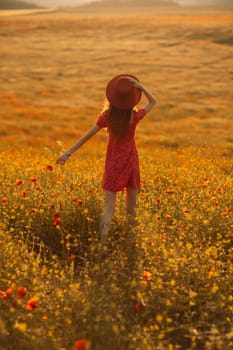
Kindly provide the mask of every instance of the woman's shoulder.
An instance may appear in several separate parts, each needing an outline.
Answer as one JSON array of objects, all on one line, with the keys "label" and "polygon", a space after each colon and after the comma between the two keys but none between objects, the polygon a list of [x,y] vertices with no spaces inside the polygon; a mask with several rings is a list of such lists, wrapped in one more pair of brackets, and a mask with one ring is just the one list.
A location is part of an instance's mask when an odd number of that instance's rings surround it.
[{"label": "woman's shoulder", "polygon": [[144,118],[144,117],[146,113],[146,111],[143,107],[142,109],[134,110],[133,109],[134,115],[134,120],[137,122]]}]

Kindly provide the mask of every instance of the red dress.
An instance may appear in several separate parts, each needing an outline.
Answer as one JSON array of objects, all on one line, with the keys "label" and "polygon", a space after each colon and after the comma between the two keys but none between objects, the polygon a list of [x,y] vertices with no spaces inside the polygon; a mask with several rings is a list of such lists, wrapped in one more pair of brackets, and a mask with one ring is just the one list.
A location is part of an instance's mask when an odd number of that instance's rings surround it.
[{"label": "red dress", "polygon": [[[115,192],[120,191],[129,186],[133,188],[140,188],[140,176],[138,155],[134,138],[135,130],[138,123],[145,115],[146,113],[145,109],[141,109],[138,111],[133,110],[133,121],[129,124],[129,128],[126,136],[124,139],[117,142],[110,135],[109,138],[107,149],[105,165],[105,169],[102,182],[102,188],[109,191]],[[99,117],[96,124],[100,127],[104,128],[108,127],[108,111],[104,111]]]}]

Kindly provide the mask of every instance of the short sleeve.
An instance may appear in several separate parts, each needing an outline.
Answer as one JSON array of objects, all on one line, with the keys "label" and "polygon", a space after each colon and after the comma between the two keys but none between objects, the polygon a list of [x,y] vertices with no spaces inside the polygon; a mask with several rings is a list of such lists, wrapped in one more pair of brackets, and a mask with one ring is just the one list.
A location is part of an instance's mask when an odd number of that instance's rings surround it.
[{"label": "short sleeve", "polygon": [[137,111],[136,110],[135,118],[136,122],[138,122],[142,119],[143,119],[146,113],[146,110],[145,109],[141,109]]},{"label": "short sleeve", "polygon": [[106,128],[108,126],[107,123],[108,125],[107,120],[107,113],[108,115],[107,111],[105,111],[101,114],[100,114],[97,120],[96,125],[97,125],[101,128]]}]

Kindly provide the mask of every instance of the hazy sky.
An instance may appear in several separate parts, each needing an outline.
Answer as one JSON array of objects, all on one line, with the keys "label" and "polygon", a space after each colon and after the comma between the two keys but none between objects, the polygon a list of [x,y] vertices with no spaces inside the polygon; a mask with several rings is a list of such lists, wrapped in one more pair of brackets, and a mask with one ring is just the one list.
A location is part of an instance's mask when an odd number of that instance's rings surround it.
[{"label": "hazy sky", "polygon": [[[102,1],[100,0],[23,0],[25,1],[48,7],[65,6],[73,6],[91,2],[96,1]],[[174,0],[178,3],[182,5],[196,5],[213,4],[220,3],[218,4],[225,3],[232,3],[233,5],[233,0]]]},{"label": "hazy sky", "polygon": [[219,0],[174,0],[177,2],[182,5],[196,5],[213,4],[229,3],[233,3],[233,0],[221,0],[223,1]]},{"label": "hazy sky", "polygon": [[65,6],[76,6],[82,4],[89,3],[95,1],[102,1],[100,0],[23,0],[23,1],[36,4],[39,5],[47,7]]}]

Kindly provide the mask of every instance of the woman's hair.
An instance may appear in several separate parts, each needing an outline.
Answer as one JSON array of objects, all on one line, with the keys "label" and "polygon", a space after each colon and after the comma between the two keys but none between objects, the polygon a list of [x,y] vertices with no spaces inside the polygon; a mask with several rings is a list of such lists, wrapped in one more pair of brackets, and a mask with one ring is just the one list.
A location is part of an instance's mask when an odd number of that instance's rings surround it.
[{"label": "woman's hair", "polygon": [[111,105],[109,107],[108,119],[109,125],[108,129],[111,136],[117,141],[121,140],[122,139],[126,136],[129,126],[132,113],[132,109],[120,109]]}]

